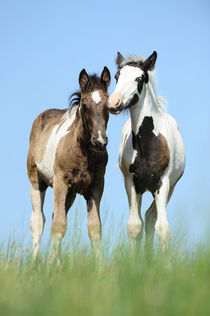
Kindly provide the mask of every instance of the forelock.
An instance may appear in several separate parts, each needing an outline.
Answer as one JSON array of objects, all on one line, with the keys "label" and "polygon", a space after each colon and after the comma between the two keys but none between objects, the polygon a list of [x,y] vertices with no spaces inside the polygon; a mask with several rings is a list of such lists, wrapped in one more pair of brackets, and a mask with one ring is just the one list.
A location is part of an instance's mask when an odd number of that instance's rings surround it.
[{"label": "forelock", "polygon": [[145,59],[141,57],[133,55],[130,55],[128,56],[122,61],[118,67],[120,69],[127,65],[134,66],[141,68],[142,68],[143,62],[144,64]]}]

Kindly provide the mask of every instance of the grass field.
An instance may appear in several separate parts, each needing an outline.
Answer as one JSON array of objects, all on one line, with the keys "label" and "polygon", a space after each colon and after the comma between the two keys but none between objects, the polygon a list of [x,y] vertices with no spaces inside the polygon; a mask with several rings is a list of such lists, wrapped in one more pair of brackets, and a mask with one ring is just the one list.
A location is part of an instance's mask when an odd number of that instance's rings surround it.
[{"label": "grass field", "polygon": [[14,242],[10,241],[6,251],[1,253],[0,262],[0,315],[81,315],[118,315],[122,316],[135,315],[191,315],[210,315],[210,248],[202,245],[189,253],[172,248],[166,257],[156,250],[152,257],[146,258],[142,250],[134,257],[130,256],[129,251],[123,243],[116,244],[111,253],[104,251],[104,265],[102,271],[98,272],[89,250],[81,245],[70,253],[64,251],[61,267],[47,266],[48,251],[42,251],[38,263],[34,265],[31,261],[31,252],[27,249],[23,249]]}]

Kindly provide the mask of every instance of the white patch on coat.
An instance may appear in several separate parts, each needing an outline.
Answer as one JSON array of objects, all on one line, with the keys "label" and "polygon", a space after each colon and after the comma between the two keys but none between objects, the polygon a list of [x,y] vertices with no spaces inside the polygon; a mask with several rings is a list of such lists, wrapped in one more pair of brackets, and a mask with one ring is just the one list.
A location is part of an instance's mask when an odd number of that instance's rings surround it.
[{"label": "white patch on coat", "polygon": [[97,104],[101,101],[101,97],[99,91],[95,91],[93,92],[92,93],[92,100]]},{"label": "white patch on coat", "polygon": [[50,184],[51,185],[53,185],[54,169],[54,163],[57,147],[62,137],[63,137],[68,134],[68,130],[74,121],[76,116],[77,107],[75,106],[69,113],[67,116],[66,112],[62,118],[65,121],[61,124],[63,125],[58,124],[54,127],[48,140],[46,148],[43,157],[42,161],[38,164],[38,170],[43,174]]}]

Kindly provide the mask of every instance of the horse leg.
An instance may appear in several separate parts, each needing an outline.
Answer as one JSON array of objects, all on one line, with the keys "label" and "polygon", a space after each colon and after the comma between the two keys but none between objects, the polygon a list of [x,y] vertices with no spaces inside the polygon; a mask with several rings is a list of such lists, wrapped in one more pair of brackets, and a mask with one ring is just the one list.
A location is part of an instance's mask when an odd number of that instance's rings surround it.
[{"label": "horse leg", "polygon": [[166,206],[169,199],[172,194],[174,187],[170,190],[170,181],[168,177],[164,177],[162,180],[162,184],[158,192],[155,193],[155,200],[157,212],[157,220],[155,224],[155,230],[160,241],[162,248],[162,250],[167,250],[170,236],[170,231],[169,224],[167,218]]},{"label": "horse leg", "polygon": [[148,250],[152,249],[153,247],[154,233],[155,229],[154,228],[157,218],[157,212],[156,207],[155,200],[154,200],[149,208],[146,212],[145,217],[145,249]]},{"label": "horse leg", "polygon": [[[147,249],[148,250],[153,248],[154,233],[155,229],[155,224],[157,220],[157,212],[155,200],[154,200],[149,208],[146,212],[145,217],[145,231],[146,235],[145,242],[145,249]],[[175,186],[176,185],[174,185],[170,187],[167,199],[167,203],[169,202],[174,190]]]},{"label": "horse leg", "polygon": [[87,209],[88,223],[87,225],[88,229],[88,233],[91,243],[91,247],[93,252],[95,256],[96,261],[99,267],[102,265],[101,243],[101,230],[100,209],[100,205],[101,197],[103,192],[104,180],[102,184],[98,186],[98,188],[94,190],[88,198],[86,198],[87,202]]},{"label": "horse leg", "polygon": [[141,208],[142,195],[136,193],[135,188],[133,182],[130,178],[126,177],[124,179],[129,205],[129,216],[127,224],[127,231],[130,243],[131,252],[134,253],[134,251],[136,247],[137,241],[141,241],[143,234],[143,226],[144,224],[142,219],[140,210]]},{"label": "horse leg", "polygon": [[67,214],[73,203],[75,199],[76,195],[77,194],[68,194],[66,198],[65,206],[66,214]]},{"label": "horse leg", "polygon": [[33,210],[30,221],[30,227],[33,243],[33,261],[37,258],[38,250],[39,252],[40,243],[44,227],[45,221],[45,217],[43,211],[43,207],[45,195],[46,190],[42,191],[38,190],[40,189],[35,189],[31,184],[31,201]]},{"label": "horse leg", "polygon": [[52,225],[51,230],[51,251],[49,264],[55,261],[59,264],[60,263],[61,247],[61,242],[64,235],[66,231],[67,226],[66,209],[66,199],[68,192],[68,187],[63,181],[62,176],[56,176],[54,179],[53,187],[54,193],[54,213]]},{"label": "horse leg", "polygon": [[[75,199],[76,195],[77,194],[68,194],[66,198],[65,206],[66,214],[67,215],[69,210],[71,207]],[[54,211],[52,214],[52,221],[54,217]]]}]

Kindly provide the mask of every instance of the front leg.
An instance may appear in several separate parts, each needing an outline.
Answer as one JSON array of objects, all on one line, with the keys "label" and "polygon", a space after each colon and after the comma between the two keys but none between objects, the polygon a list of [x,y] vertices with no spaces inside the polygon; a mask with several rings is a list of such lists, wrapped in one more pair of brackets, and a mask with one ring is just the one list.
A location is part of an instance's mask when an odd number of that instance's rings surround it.
[{"label": "front leg", "polygon": [[[145,249],[148,250],[153,248],[153,243],[155,227],[155,224],[157,220],[157,212],[155,200],[154,200],[150,207],[146,212],[145,217],[145,230],[146,234],[145,245]],[[168,203],[173,193],[175,186],[175,184],[170,187],[167,199],[167,203]],[[156,200],[158,204],[158,199],[156,196]],[[169,189],[166,189],[166,196],[167,194],[167,190]],[[160,210],[159,213],[160,215]],[[167,242],[166,243],[167,245]]]},{"label": "front leg", "polygon": [[87,205],[87,209],[88,223],[87,225],[88,229],[88,233],[91,243],[92,250],[95,256],[96,261],[99,266],[100,267],[102,263],[101,246],[101,230],[100,209],[100,203],[103,190],[103,185],[104,181],[96,188],[86,197]]},{"label": "front leg", "polygon": [[40,191],[39,189],[35,189],[31,184],[31,199],[33,210],[31,217],[30,225],[31,229],[31,233],[33,242],[33,261],[35,261],[37,257],[40,245],[40,243],[44,227],[45,221],[45,217],[43,211],[43,205],[46,191]]},{"label": "front leg", "polygon": [[128,199],[129,205],[129,216],[127,224],[127,231],[130,243],[130,245],[131,253],[134,254],[137,244],[137,242],[141,242],[143,234],[143,227],[144,225],[143,220],[141,216],[141,204],[142,198],[141,194],[137,194],[135,188],[133,181],[128,177],[124,177],[124,181]]},{"label": "front leg", "polygon": [[53,185],[54,195],[54,213],[52,225],[51,230],[51,246],[50,263],[54,262],[55,261],[60,262],[61,248],[61,242],[64,235],[66,231],[67,226],[66,209],[66,200],[68,192],[68,186],[64,183],[62,175],[56,175],[54,179]]},{"label": "front leg", "polygon": [[167,176],[162,179],[162,184],[158,192],[155,193],[155,200],[157,212],[157,220],[155,224],[155,230],[160,241],[162,248],[163,251],[167,250],[170,236],[170,230],[168,221],[167,217],[166,208],[168,200],[173,191],[170,193],[170,182]]}]

